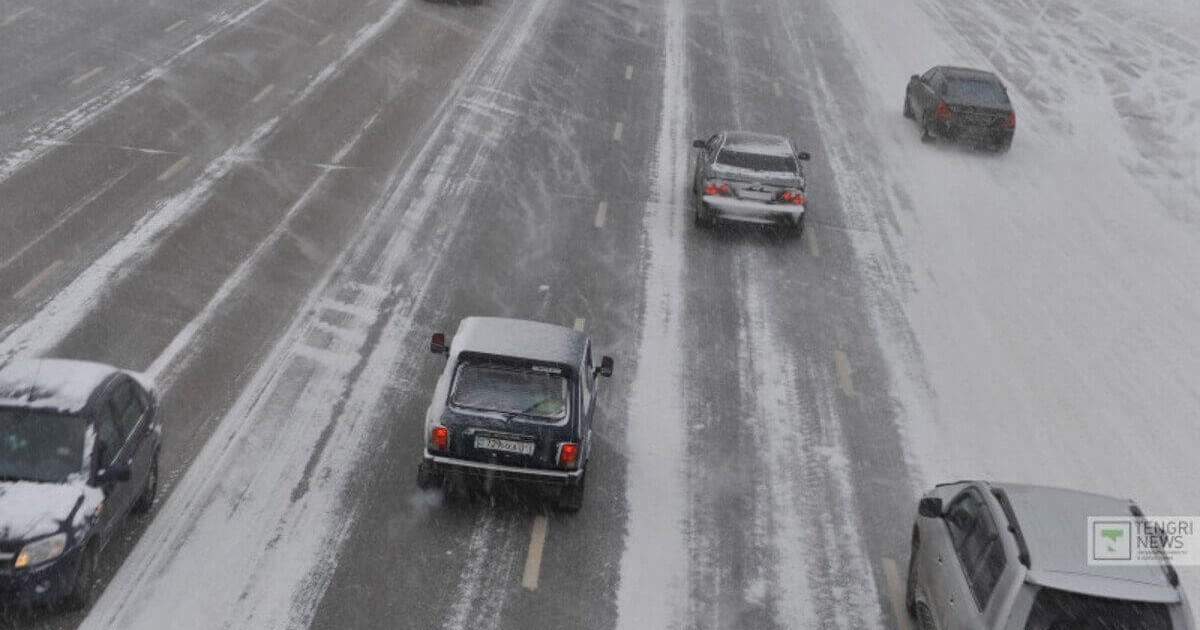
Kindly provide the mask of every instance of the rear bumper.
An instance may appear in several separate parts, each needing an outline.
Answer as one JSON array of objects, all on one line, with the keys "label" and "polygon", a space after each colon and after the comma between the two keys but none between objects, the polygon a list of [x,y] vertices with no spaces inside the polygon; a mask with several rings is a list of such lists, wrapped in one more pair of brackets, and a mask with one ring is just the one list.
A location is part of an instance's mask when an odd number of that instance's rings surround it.
[{"label": "rear bumper", "polygon": [[806,210],[806,205],[774,204],[705,194],[701,199],[704,209],[712,218],[751,223],[794,226],[799,223]]},{"label": "rear bumper", "polygon": [[583,475],[583,469],[570,471],[539,469],[516,467],[435,455],[425,452],[422,465],[436,472],[445,475],[460,475],[471,477],[513,481],[554,486],[577,486]]},{"label": "rear bumper", "polygon": [[954,140],[980,142],[998,145],[1002,145],[1011,143],[1015,130],[1000,127],[986,126],[976,126],[953,122],[937,121],[934,126],[936,134],[941,137]]}]

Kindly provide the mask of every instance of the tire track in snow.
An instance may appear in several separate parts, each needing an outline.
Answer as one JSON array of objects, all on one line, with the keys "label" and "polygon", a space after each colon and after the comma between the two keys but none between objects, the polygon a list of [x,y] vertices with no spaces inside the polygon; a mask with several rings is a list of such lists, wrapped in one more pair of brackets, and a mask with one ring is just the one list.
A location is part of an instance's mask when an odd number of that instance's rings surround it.
[{"label": "tire track in snow", "polygon": [[683,231],[688,225],[679,209],[685,205],[684,192],[687,188],[688,102],[685,26],[686,11],[683,0],[666,0],[664,7],[665,36],[662,99],[652,197],[645,209],[642,235],[644,256],[640,262],[645,276],[643,308],[636,371],[632,386],[627,434],[627,480],[628,522],[617,593],[617,630],[666,630],[683,626],[690,589],[689,556],[683,531],[689,508],[687,504],[685,411],[681,366],[675,358],[682,350],[684,316],[682,295]]}]

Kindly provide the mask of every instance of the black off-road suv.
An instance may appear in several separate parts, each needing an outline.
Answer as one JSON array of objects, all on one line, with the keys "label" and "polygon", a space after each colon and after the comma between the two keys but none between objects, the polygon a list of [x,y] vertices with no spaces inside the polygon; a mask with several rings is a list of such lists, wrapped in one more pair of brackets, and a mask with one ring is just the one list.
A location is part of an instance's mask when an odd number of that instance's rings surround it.
[{"label": "black off-road suv", "polygon": [[564,511],[577,512],[582,506],[587,463],[589,458],[598,376],[612,376],[613,360],[605,355],[598,366],[593,365],[591,342],[586,334],[567,327],[513,319],[473,317],[463,320],[450,346],[442,333],[433,334],[431,352],[449,356],[427,413],[424,432],[425,450],[418,472],[418,486],[425,490],[472,479],[507,480],[538,484],[557,491],[558,506]]}]

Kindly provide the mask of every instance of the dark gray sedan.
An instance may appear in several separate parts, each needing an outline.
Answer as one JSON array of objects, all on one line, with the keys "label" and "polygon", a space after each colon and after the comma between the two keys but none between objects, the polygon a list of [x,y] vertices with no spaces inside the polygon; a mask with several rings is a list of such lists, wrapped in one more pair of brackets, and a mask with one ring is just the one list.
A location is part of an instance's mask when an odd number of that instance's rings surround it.
[{"label": "dark gray sedan", "polygon": [[810,159],[809,153],[798,151],[789,139],[780,136],[756,133],[728,131],[716,134],[707,140],[695,140],[693,146],[698,149],[692,188],[695,199],[695,221],[699,227],[711,227],[719,220],[725,220],[782,226],[800,232],[804,229],[807,206],[806,184],[801,162]]}]

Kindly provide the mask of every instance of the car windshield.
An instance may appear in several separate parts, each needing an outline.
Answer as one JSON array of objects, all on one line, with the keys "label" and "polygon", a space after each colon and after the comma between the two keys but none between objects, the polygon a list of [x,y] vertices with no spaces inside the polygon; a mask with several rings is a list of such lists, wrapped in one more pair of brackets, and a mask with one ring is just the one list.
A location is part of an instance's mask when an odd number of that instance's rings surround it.
[{"label": "car windshield", "polygon": [[797,169],[796,160],[790,156],[769,155],[724,149],[718,155],[716,162],[720,165],[757,171],[772,172],[795,173]]},{"label": "car windshield", "polygon": [[974,79],[952,79],[947,82],[947,95],[950,99],[977,102],[1001,104],[1009,104],[1008,98],[1002,86],[994,82]]},{"label": "car windshield", "polygon": [[1026,630],[1169,630],[1172,626],[1166,605],[1160,604],[1099,598],[1043,587],[1037,595],[1026,626]]},{"label": "car windshield", "polygon": [[551,419],[564,417],[567,406],[567,381],[556,368],[462,363],[458,369],[450,402],[457,407]]},{"label": "car windshield", "polygon": [[82,472],[84,468],[84,439],[86,422],[81,417],[48,412],[19,409],[0,409],[0,479],[12,481],[63,482],[72,474]]}]

